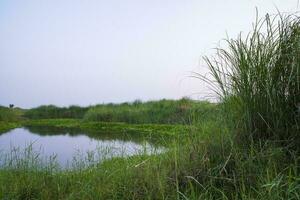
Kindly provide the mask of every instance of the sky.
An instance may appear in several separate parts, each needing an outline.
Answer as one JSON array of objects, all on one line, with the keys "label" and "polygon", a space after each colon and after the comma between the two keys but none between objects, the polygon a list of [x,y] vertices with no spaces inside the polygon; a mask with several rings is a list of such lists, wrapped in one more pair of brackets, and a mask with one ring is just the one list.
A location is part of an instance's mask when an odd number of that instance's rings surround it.
[{"label": "sky", "polygon": [[202,57],[213,55],[213,48],[217,47],[220,41],[225,38],[236,38],[240,32],[247,33],[255,20],[257,7],[260,16],[277,13],[277,9],[283,12],[292,12],[299,11],[298,0],[167,0],[69,0],[0,0],[0,105],[13,104],[18,107],[29,108],[47,104],[52,104],[60,106],[78,105],[85,106],[100,103],[132,101],[138,99],[145,101],[165,98],[170,99],[176,99],[186,96],[198,100],[209,99],[211,93],[203,83],[196,79],[190,78],[191,72],[206,73],[206,67]]}]

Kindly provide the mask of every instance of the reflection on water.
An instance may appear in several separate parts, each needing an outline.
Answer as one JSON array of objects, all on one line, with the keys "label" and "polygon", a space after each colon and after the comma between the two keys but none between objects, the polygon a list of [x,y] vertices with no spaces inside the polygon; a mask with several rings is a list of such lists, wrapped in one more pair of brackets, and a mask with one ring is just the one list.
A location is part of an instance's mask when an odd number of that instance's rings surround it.
[{"label": "reflection on water", "polygon": [[107,158],[128,156],[145,153],[149,154],[161,151],[163,149],[156,148],[148,142],[140,138],[129,137],[129,136],[123,133],[118,134],[116,133],[101,133],[85,134],[81,131],[77,129],[63,129],[40,127],[32,127],[30,128],[20,128],[14,129],[4,134],[0,135],[0,150],[2,155],[8,155],[12,152],[16,152],[17,148],[19,153],[26,148],[30,147],[33,152],[38,152],[39,156],[45,160],[54,157],[56,162],[61,166],[65,167],[70,166],[75,163],[78,164],[85,159],[87,159],[91,162],[97,162]]}]

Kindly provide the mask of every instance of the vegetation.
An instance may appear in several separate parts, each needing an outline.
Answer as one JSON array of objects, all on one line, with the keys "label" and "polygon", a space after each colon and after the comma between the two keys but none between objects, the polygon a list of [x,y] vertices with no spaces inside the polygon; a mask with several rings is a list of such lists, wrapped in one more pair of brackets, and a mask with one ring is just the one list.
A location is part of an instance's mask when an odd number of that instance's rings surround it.
[{"label": "vegetation", "polygon": [[160,136],[165,137],[181,135],[186,134],[191,127],[190,126],[178,125],[154,124],[134,124],[118,123],[96,122],[86,122],[78,120],[72,119],[50,119],[46,120],[37,120],[25,121],[21,124],[26,127],[50,127],[59,128],[66,129],[64,128],[73,129],[79,129],[83,131],[90,132],[94,132],[98,134],[101,132],[120,132],[152,136]]},{"label": "vegetation", "polygon": [[[121,122],[132,123],[137,124],[144,123],[167,124],[173,124],[177,123],[186,124],[192,123],[191,115],[194,113],[201,113],[203,114],[210,111],[214,105],[208,102],[199,102],[191,100],[187,98],[183,98],[177,101],[175,100],[169,100],[151,101],[143,103],[139,101],[136,101],[132,103],[114,104],[98,105],[90,109],[89,110],[84,117],[84,120],[89,121]],[[209,117],[208,113],[204,116]]]},{"label": "vegetation", "polygon": [[[300,199],[300,162],[299,113],[298,108],[300,100],[300,19],[296,16],[280,16],[272,18],[268,16],[263,20],[258,21],[253,31],[244,40],[242,36],[235,40],[227,40],[229,48],[219,49],[215,58],[206,58],[211,73],[211,77],[197,76],[210,83],[222,99],[219,105],[188,100],[173,101],[165,100],[154,102],[111,105],[99,105],[91,108],[82,116],[83,120],[63,119],[26,121],[21,123],[28,126],[77,127],[82,129],[103,130],[113,129],[126,132],[132,129],[137,132],[154,133],[158,135],[169,135],[172,139],[165,144],[169,151],[156,156],[142,155],[123,158],[116,158],[94,165],[74,170],[59,170],[53,160],[46,163],[40,161],[39,155],[32,152],[26,153],[27,157],[9,156],[0,172],[0,199],[7,199],[271,199]],[[56,113],[52,113],[39,118],[52,118]],[[121,123],[106,123],[108,122],[119,122],[136,123],[136,125]],[[164,125],[148,124],[143,123],[165,123]],[[177,125],[185,122],[187,125]]]},{"label": "vegetation", "polygon": [[39,107],[31,109],[25,112],[24,116],[29,119],[50,119],[65,118],[84,119],[85,121],[116,122],[124,122],[132,124],[143,124],[147,123],[166,124],[172,124],[179,123],[184,124],[191,123],[191,117],[193,113],[198,113],[205,114],[206,117],[210,117],[209,112],[215,105],[211,103],[194,101],[187,98],[183,98],[179,100],[166,100],[143,102],[137,100],[131,103],[126,102],[119,104],[102,104],[86,107],[73,106],[67,107],[57,107],[52,105]]},{"label": "vegetation", "polygon": [[0,134],[8,131],[14,128],[16,128],[20,126],[20,124],[16,122],[6,122],[0,121]]},{"label": "vegetation", "polygon": [[[19,156],[10,156],[11,159],[0,172],[0,194],[0,198],[15,199],[178,199],[297,199],[300,193],[299,182],[299,171],[298,166],[299,158],[295,157],[292,159],[286,156],[285,148],[276,147],[271,144],[265,144],[260,147],[254,146],[248,149],[241,149],[232,142],[229,130],[217,123],[207,121],[207,123],[196,131],[190,130],[188,135],[177,135],[173,141],[169,140],[167,145],[169,151],[158,156],[151,156],[143,155],[124,158],[115,158],[100,164],[74,170],[60,171],[53,160],[46,163],[39,160],[39,155],[32,152],[26,153],[27,157],[23,158]],[[18,163],[13,165],[9,163]]]},{"label": "vegetation", "polygon": [[243,130],[238,133],[246,141],[253,140],[257,141],[270,139],[272,140],[285,141],[285,144],[289,144],[294,143],[295,147],[299,145],[300,138],[299,130],[300,122],[299,104],[300,102],[300,21],[299,17],[293,15],[285,16],[279,15],[271,19],[267,14],[265,19],[258,22],[251,33],[250,33],[244,41],[241,36],[235,40],[227,40],[228,45],[228,49],[219,49],[216,57],[212,59],[205,58],[217,85],[218,92],[224,102],[230,101],[226,103],[237,112],[231,120],[239,121],[236,128]]},{"label": "vegetation", "polygon": [[23,113],[24,111],[22,109],[18,108],[9,108],[1,106],[0,107],[0,134],[5,132],[13,128],[15,128],[19,126],[19,123],[18,123],[22,118]]},{"label": "vegetation", "polygon": [[29,119],[47,119],[66,118],[72,118],[79,119],[83,118],[84,115],[88,109],[87,107],[72,106],[68,107],[59,107],[52,105],[48,105],[46,106],[42,106],[28,110],[29,111],[25,112],[24,116]]},{"label": "vegetation", "polygon": [[0,122],[14,122],[19,121],[22,117],[24,110],[23,110],[19,108],[9,108],[1,106],[0,107]]}]

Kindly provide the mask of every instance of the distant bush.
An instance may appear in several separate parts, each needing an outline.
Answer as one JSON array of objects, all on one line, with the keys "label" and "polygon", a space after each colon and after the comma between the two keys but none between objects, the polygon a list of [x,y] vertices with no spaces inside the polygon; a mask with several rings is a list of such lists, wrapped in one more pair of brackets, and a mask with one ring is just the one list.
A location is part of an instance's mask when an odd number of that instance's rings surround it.
[{"label": "distant bush", "polygon": [[24,115],[26,118],[33,119],[42,119],[61,118],[79,118],[77,119],[83,118],[84,115],[88,109],[87,107],[72,106],[68,107],[59,107],[52,105],[45,105],[47,106],[42,106],[28,110]]},{"label": "distant bush", "polygon": [[117,104],[112,103],[95,105],[96,106],[84,107],[75,106],[65,107],[59,107],[52,105],[46,105],[27,110],[23,116],[29,119],[44,119],[69,118],[82,119],[86,121],[111,122],[121,122],[137,124],[146,123],[154,123],[173,124],[178,123],[182,124],[187,123],[191,123],[203,117],[214,119],[213,118],[216,114],[217,105],[204,101],[196,101],[185,98],[178,100],[170,100],[162,99],[164,100],[143,102],[139,100]]},{"label": "distant bush", "polygon": [[0,107],[0,121],[11,122],[19,120],[21,116],[21,110],[18,108],[9,108],[1,106]]},{"label": "distant bush", "polygon": [[89,109],[89,111],[84,115],[84,120],[89,121],[119,122],[134,123],[162,123],[166,124],[183,123],[191,123],[193,119],[191,117],[193,113],[197,112],[200,114],[202,113],[198,111],[207,111],[207,113],[212,110],[212,108],[216,106],[208,102],[199,102],[184,98],[180,100],[166,100],[142,102],[140,101],[134,101],[133,103],[111,104],[107,104],[97,105]]}]

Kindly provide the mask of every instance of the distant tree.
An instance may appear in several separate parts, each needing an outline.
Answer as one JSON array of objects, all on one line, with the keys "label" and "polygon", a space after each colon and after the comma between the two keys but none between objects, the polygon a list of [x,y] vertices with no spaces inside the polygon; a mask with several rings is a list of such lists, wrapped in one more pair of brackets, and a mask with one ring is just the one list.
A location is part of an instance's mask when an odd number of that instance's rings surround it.
[{"label": "distant tree", "polygon": [[14,106],[14,104],[9,104],[9,108],[13,108]]}]

